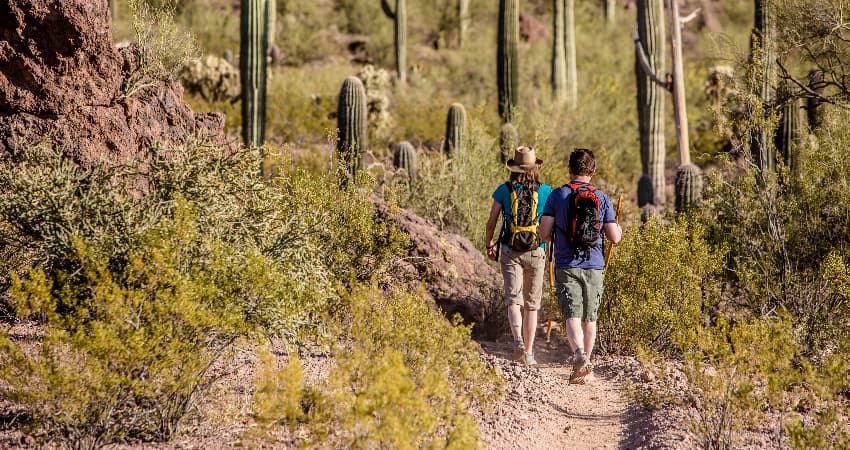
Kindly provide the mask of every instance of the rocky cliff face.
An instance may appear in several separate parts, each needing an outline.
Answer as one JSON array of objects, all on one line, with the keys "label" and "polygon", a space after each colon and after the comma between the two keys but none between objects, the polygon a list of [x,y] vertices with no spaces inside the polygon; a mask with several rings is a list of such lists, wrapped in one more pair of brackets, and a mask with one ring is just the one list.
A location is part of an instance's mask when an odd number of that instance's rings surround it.
[{"label": "rocky cliff face", "polygon": [[153,144],[180,145],[193,136],[224,142],[224,116],[219,113],[195,114],[183,100],[179,82],[161,82],[129,97],[122,96],[124,83],[137,66],[138,56],[134,46],[117,49],[113,39],[107,0],[4,0],[0,5],[0,155],[46,139],[82,164],[104,156],[122,159],[134,158],[145,153]]}]

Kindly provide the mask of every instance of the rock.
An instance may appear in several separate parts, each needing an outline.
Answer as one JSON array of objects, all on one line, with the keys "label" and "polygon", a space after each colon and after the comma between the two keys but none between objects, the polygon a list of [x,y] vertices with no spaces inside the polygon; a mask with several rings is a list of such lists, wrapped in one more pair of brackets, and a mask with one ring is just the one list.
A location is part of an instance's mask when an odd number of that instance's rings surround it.
[{"label": "rock", "polygon": [[198,135],[224,144],[223,116],[219,113],[195,115],[182,98],[183,90],[178,82],[159,82],[126,98],[122,90],[126,81],[138,68],[138,50],[133,46],[115,47],[106,1],[84,0],[8,0],[0,10],[0,152],[12,152],[46,139],[53,146],[84,165],[104,156],[121,160],[143,157],[153,144],[179,145]]},{"label": "rock", "polygon": [[426,290],[449,317],[457,313],[468,323],[475,323],[474,333],[488,333],[487,327],[489,323],[500,324],[507,321],[492,317],[505,309],[501,307],[501,278],[497,270],[488,264],[483,254],[477,250],[469,240],[460,235],[440,230],[432,223],[408,210],[393,208],[382,200],[373,197],[372,200],[379,215],[395,222],[403,232],[409,236],[411,244],[408,250],[408,259],[401,264],[407,265],[399,270],[415,274],[414,283],[424,280]]}]

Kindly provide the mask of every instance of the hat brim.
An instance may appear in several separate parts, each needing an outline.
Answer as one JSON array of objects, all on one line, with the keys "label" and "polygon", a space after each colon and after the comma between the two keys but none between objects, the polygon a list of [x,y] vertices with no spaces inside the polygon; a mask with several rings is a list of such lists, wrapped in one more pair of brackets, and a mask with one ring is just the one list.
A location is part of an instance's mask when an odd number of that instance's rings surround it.
[{"label": "hat brim", "polygon": [[519,173],[524,173],[542,165],[543,161],[538,158],[533,165],[521,165],[516,163],[514,159],[510,159],[506,162],[506,166],[509,171]]}]

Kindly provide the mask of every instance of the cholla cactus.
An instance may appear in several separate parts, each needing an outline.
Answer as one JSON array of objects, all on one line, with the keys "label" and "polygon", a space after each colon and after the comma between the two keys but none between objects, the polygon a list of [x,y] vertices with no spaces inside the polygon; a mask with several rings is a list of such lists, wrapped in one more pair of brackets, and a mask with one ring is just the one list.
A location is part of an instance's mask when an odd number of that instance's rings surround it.
[{"label": "cholla cactus", "polygon": [[240,91],[239,78],[239,71],[224,59],[212,55],[208,55],[202,58],[192,60],[180,70],[180,79],[182,84],[188,92],[198,94],[208,102],[229,101],[237,97]]},{"label": "cholla cactus", "polygon": [[373,137],[377,139],[381,139],[386,138],[393,125],[393,120],[389,113],[391,85],[391,79],[390,74],[387,70],[370,65],[365,65],[357,76],[363,83],[365,89],[368,108],[368,125]]}]

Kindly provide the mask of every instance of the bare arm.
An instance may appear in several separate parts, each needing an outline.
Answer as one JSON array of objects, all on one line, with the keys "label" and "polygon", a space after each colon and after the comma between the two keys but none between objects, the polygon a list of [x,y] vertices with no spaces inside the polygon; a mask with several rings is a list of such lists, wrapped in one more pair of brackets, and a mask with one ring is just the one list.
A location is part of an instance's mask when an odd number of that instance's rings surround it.
[{"label": "bare arm", "polygon": [[542,216],[539,228],[539,232],[541,240],[545,242],[552,242],[552,235],[554,224],[554,217],[550,216]]},{"label": "bare arm", "polygon": [[492,244],[492,240],[493,238],[496,225],[498,218],[501,212],[502,207],[500,203],[494,201],[491,207],[490,215],[486,224],[485,242],[488,247]]},{"label": "bare arm", "polygon": [[605,223],[604,226],[604,231],[607,239],[614,244],[616,244],[620,242],[622,238],[622,229],[619,224],[615,223]]}]

